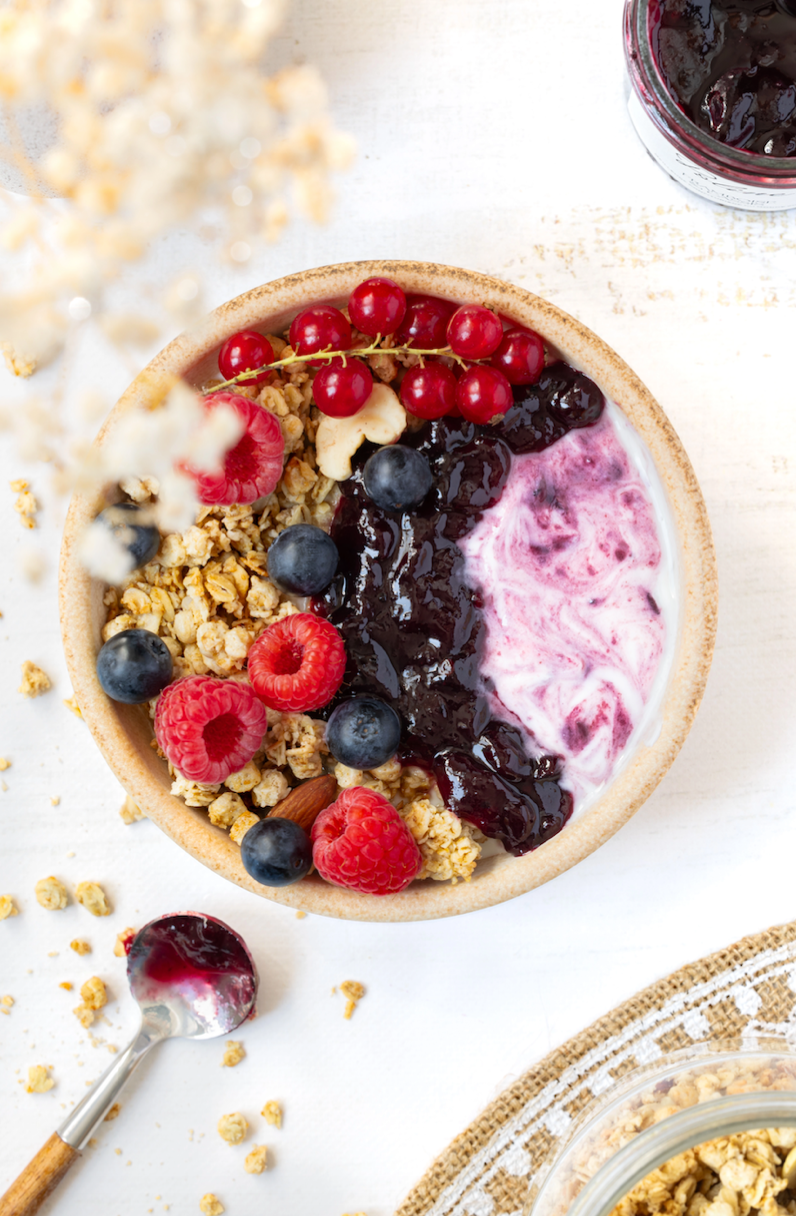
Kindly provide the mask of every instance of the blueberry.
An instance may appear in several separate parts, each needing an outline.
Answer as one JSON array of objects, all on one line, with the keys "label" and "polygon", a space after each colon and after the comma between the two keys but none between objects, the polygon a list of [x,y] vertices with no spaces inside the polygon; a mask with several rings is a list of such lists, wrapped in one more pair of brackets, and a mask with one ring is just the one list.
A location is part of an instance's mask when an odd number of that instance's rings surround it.
[{"label": "blueberry", "polygon": [[383,700],[367,696],[357,696],[337,706],[328,719],[326,730],[326,741],[334,758],[348,767],[366,770],[376,768],[394,756],[401,738],[401,721],[396,711]]},{"label": "blueberry", "polygon": [[154,525],[139,522],[141,516],[145,514],[139,506],[129,502],[122,502],[102,510],[97,519],[111,529],[121,545],[129,551],[131,559],[130,571],[149,563],[157,552],[160,544],[160,533]]},{"label": "blueberry", "polygon": [[128,704],[142,703],[156,696],[172,680],[172,657],[164,642],[155,634],[145,629],[129,629],[117,633],[102,646],[97,659],[97,676],[104,691],[111,699]]},{"label": "blueberry", "polygon": [[433,485],[433,476],[427,458],[417,450],[398,444],[380,448],[366,461],[363,472],[364,486],[368,495],[377,506],[385,510],[396,511],[419,506]]},{"label": "blueberry", "polygon": [[599,387],[583,373],[559,360],[545,368],[535,388],[541,395],[553,417],[573,429],[592,426],[600,419],[605,405],[605,399]]},{"label": "blueberry", "polygon": [[277,817],[267,817],[251,827],[245,834],[241,843],[241,858],[244,868],[255,881],[269,887],[282,887],[298,881],[308,873],[312,864],[312,847],[307,833],[294,821]]},{"label": "blueberry", "polygon": [[320,528],[312,525],[296,524],[285,529],[270,546],[267,557],[268,574],[272,582],[283,591],[306,596],[318,595],[328,587],[337,572],[339,557],[337,547],[331,537]]}]

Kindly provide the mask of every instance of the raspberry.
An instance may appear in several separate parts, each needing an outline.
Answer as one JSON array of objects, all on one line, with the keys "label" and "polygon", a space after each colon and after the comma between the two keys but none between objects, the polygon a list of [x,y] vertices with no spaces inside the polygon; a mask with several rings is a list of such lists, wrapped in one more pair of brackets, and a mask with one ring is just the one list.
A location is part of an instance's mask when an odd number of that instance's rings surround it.
[{"label": "raspberry", "polygon": [[233,680],[198,675],[180,679],[166,688],[157,702],[154,726],[157,741],[171,763],[184,776],[193,781],[208,783],[221,782],[249,762],[260,746],[267,729],[267,711],[249,685]]},{"label": "raspberry", "polygon": [[250,681],[258,697],[271,709],[290,712],[303,712],[325,706],[340,687],[346,663],[344,644],[335,627],[326,620],[309,613],[297,613],[269,626],[257,639],[248,652],[248,669]]},{"label": "raspberry", "polygon": [[222,403],[232,407],[245,426],[245,431],[235,446],[225,454],[221,472],[208,472],[185,465],[181,466],[196,482],[200,502],[209,505],[248,504],[273,492],[282,474],[284,442],[279,421],[275,416],[248,398],[231,392],[221,391],[204,396],[203,403],[208,412]]},{"label": "raspberry", "polygon": [[352,787],[343,791],[337,801],[320,813],[312,828],[313,861],[318,871],[325,880],[336,885],[375,895],[383,895],[402,891],[417,876],[422,864],[422,858],[415,840],[393,806],[382,794],[364,787]]}]

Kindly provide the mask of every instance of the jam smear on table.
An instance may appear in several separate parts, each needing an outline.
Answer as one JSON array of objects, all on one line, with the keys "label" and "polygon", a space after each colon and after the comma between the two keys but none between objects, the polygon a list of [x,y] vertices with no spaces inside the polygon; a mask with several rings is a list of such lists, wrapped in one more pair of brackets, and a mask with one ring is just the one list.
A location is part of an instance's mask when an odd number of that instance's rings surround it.
[{"label": "jam smear on table", "polygon": [[667,88],[687,116],[708,135],[733,148],[778,157],[796,156],[796,3],[792,0],[663,0],[650,6],[653,51]]},{"label": "jam smear on table", "polygon": [[340,571],[333,585],[313,606],[337,626],[347,647],[348,665],[339,698],[357,694],[372,694],[392,704],[403,718],[404,736],[401,759],[433,771],[446,806],[519,857],[560,832],[572,812],[572,795],[560,785],[560,760],[553,756],[529,757],[519,728],[492,716],[479,670],[485,632],[479,588],[467,584],[458,540],[472,530],[486,508],[498,501],[509,473],[512,455],[543,450],[574,428],[596,424],[605,405],[601,391],[584,375],[560,361],[546,368],[536,386],[514,388],[515,404],[497,425],[478,425],[459,418],[445,417],[400,440],[428,456],[435,482],[423,506],[413,511],[390,513],[375,506],[363,489],[362,467],[374,446],[360,448],[352,477],[345,482],[330,532],[340,552]]}]

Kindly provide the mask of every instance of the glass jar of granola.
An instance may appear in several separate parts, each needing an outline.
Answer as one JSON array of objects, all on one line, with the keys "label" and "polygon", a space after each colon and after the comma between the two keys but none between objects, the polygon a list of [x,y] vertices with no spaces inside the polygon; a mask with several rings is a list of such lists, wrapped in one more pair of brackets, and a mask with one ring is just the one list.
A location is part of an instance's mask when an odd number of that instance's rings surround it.
[{"label": "glass jar of granola", "polygon": [[783,1038],[744,1042],[700,1043],[630,1071],[603,1096],[594,1099],[571,1129],[563,1145],[537,1177],[522,1216],[706,1216],[784,1216],[796,1213],[796,1051]]},{"label": "glass jar of granola", "polygon": [[[755,7],[762,12],[746,13],[740,27],[722,2],[716,12],[712,2],[684,6],[680,0],[626,0],[624,18],[625,57],[631,86],[628,104],[632,124],[653,159],[673,178],[700,196],[726,206],[755,211],[772,211],[796,207],[796,156],[784,136],[791,131],[796,94],[793,81],[778,70],[780,62],[786,63],[796,40],[796,17],[773,3]],[[765,124],[764,110],[775,110],[771,138],[755,138],[755,121],[751,111],[761,110],[756,135],[760,135]],[[751,20],[772,23],[772,31],[761,29],[759,49],[747,28]],[[695,39],[693,30],[679,29],[685,20],[698,23],[705,40]],[[730,69],[713,81],[713,67],[720,50],[722,64]],[[682,44],[670,45],[660,35],[680,34]],[[734,63],[731,43],[737,29],[740,43]]]}]

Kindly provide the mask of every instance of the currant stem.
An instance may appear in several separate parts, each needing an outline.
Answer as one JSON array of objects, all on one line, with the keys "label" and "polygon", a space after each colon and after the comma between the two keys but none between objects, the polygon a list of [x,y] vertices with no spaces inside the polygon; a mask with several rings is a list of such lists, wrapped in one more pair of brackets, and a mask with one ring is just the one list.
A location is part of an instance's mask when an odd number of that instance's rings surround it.
[{"label": "currant stem", "polygon": [[399,354],[404,353],[418,355],[421,361],[426,357],[448,357],[463,365],[465,361],[448,347],[433,349],[419,349],[413,346],[405,345],[386,348],[380,346],[381,337],[379,335],[371,346],[343,351],[322,351],[303,356],[294,354],[256,369],[249,369],[233,378],[214,385],[208,391],[208,395],[239,384],[245,384],[247,380],[259,377],[263,372],[275,370],[298,363],[303,363],[320,359],[331,360],[341,357],[345,364],[346,358],[368,356],[374,354]]}]

